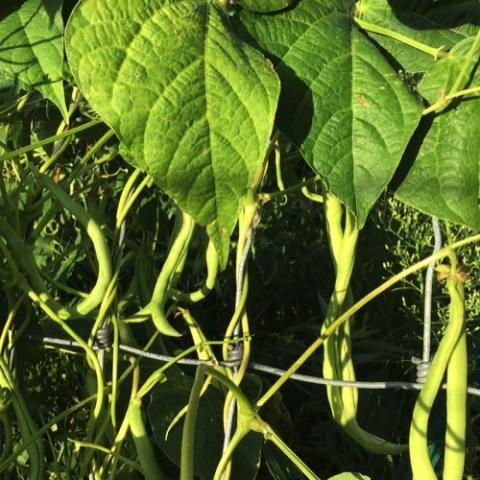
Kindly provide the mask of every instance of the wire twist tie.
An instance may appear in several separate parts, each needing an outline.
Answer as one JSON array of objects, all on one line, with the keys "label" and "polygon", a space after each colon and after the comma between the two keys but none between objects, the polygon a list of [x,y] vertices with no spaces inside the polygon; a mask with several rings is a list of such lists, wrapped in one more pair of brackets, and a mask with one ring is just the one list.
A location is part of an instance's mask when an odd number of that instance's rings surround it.
[{"label": "wire twist tie", "polygon": [[110,322],[108,322],[97,331],[96,336],[96,342],[95,342],[99,349],[106,349],[112,347],[113,343],[113,330],[112,326]]},{"label": "wire twist tie", "polygon": [[244,348],[242,343],[235,343],[237,344],[233,344],[229,345],[228,349],[228,353],[227,362],[229,366],[234,367],[239,367],[242,362],[244,355]]},{"label": "wire twist tie", "polygon": [[427,379],[430,367],[432,362],[430,360],[428,361],[424,361],[421,359],[417,357],[413,356],[411,359],[412,363],[416,366],[416,382],[419,383],[425,383],[426,379]]}]

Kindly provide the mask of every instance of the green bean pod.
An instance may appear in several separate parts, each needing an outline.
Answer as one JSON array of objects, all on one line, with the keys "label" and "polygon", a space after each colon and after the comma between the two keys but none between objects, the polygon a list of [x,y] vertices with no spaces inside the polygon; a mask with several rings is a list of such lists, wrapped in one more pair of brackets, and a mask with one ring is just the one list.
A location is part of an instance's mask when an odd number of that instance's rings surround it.
[{"label": "green bean pod", "polygon": [[[334,291],[328,306],[326,317],[322,329],[322,334],[353,302],[353,296],[350,287],[351,277],[355,259],[355,253],[359,232],[352,214],[345,210],[345,227],[343,221],[344,210],[339,200],[329,193],[325,199],[325,212],[330,249],[336,273]],[[364,430],[358,423],[357,419],[358,393],[357,389],[350,387],[329,386],[327,388],[327,394],[333,418],[344,430],[350,437],[370,452],[380,454],[398,454],[407,450],[407,445],[395,444]],[[324,349],[323,374],[325,378],[354,381],[356,379],[352,357],[350,318],[343,326],[325,340]]]},{"label": "green bean pod", "polygon": [[[428,448],[428,423],[434,400],[439,390],[449,362],[453,352],[461,337],[464,328],[463,323],[463,315],[459,305],[463,305],[463,298],[457,286],[458,280],[450,275],[446,282],[450,298],[450,320],[432,362],[427,378],[418,398],[414,408],[412,421],[410,430],[409,443],[410,459],[414,480],[437,480],[437,476],[431,463]],[[457,412],[451,412],[452,416]]]},{"label": "green bean pod", "polygon": [[181,292],[177,290],[172,290],[172,298],[185,302],[194,303],[201,301],[213,290],[218,273],[219,265],[218,254],[212,241],[210,240],[206,249],[205,258],[207,269],[207,276],[205,282],[198,290],[188,293]]},{"label": "green bean pod", "polygon": [[96,282],[93,288],[87,297],[75,305],[73,309],[76,315],[83,316],[95,309],[101,302],[106,292],[112,278],[111,255],[104,235],[100,227],[90,214],[80,205],[69,197],[51,178],[45,175],[39,175],[39,179],[43,184],[55,197],[65,210],[70,212],[82,225],[85,229],[93,244],[98,264],[98,274]]},{"label": "green bean pod", "polygon": [[178,231],[174,231],[174,238],[161,271],[157,279],[151,299],[148,305],[145,307],[144,312],[150,313],[153,322],[155,326],[162,334],[170,336],[180,336],[180,333],[171,325],[166,316],[165,311],[165,303],[168,297],[168,292],[173,286],[175,274],[180,263],[188,250],[193,233],[195,225],[194,221],[191,216],[179,209],[177,215],[181,216]]},{"label": "green bean pod", "polygon": [[467,340],[465,328],[464,313],[464,297],[463,284],[458,281],[457,288],[459,295],[456,301],[456,313],[459,322],[461,321],[463,325],[462,332],[449,361],[447,371],[447,423],[445,441],[445,448],[443,474],[443,480],[462,480],[464,472],[466,449],[467,405],[467,383],[468,363]]}]

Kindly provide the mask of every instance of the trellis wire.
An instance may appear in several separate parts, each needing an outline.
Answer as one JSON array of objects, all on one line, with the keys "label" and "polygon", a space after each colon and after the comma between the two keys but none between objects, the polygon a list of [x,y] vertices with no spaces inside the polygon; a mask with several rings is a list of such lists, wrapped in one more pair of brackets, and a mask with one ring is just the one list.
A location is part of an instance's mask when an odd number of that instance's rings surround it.
[{"label": "trellis wire", "polygon": [[[431,356],[431,328],[433,280],[434,276],[435,262],[433,262],[427,267],[426,274],[424,300],[424,319],[423,342],[423,354],[422,358],[423,362],[430,362]],[[432,219],[432,225],[434,237],[434,246],[432,254],[437,253],[442,247],[442,236],[440,222],[438,218],[433,216]]]},{"label": "trellis wire", "polygon": [[[414,390],[421,390],[424,384],[416,382],[396,381],[351,381],[327,379],[326,378],[297,373],[292,375],[290,378],[297,381],[314,384],[377,390],[393,389]],[[119,350],[142,357],[161,362],[169,362],[176,357],[148,352],[146,352],[140,349],[121,344],[119,344]],[[282,377],[286,370],[255,362],[251,362],[248,369]],[[62,346],[72,348],[80,348],[80,345],[73,341],[64,339],[48,337],[30,337],[33,338],[39,338],[45,345],[51,345]],[[213,362],[196,359],[183,358],[177,361],[178,364],[191,366],[206,365],[214,366]],[[231,367],[239,366],[239,362],[223,361],[218,363],[222,366]],[[472,387],[468,387],[468,393],[475,396],[480,396],[480,388]],[[98,351],[98,345],[93,348]],[[446,384],[441,387],[446,389]]]}]

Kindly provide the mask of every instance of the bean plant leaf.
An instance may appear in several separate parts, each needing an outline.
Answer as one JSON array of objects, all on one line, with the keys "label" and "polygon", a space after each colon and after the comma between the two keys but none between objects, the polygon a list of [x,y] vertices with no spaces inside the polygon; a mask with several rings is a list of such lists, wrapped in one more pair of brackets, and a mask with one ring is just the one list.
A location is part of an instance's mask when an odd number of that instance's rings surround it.
[{"label": "bean plant leaf", "polygon": [[278,11],[288,7],[295,1],[293,0],[239,0],[239,4],[248,10],[256,12],[263,12],[265,13]]},{"label": "bean plant leaf", "polygon": [[112,128],[128,150],[135,163],[149,172],[157,185],[200,224],[205,225],[217,248],[222,266],[226,264],[229,240],[248,189],[264,159],[272,129],[280,87],[271,63],[259,52],[229,32],[229,18],[212,2],[205,0],[84,0],[77,7],[70,18],[66,36],[67,53],[73,73],[80,88],[91,105]]},{"label": "bean plant leaf", "polygon": [[480,41],[473,37],[468,37],[460,42],[452,48],[447,57],[443,58],[432,65],[425,73],[417,88],[420,94],[432,104],[441,100],[449,94],[454,93],[452,90],[458,91],[463,89],[471,79],[471,75],[477,63],[480,52]]},{"label": "bean plant leaf", "polygon": [[[480,158],[480,125],[472,120],[480,115],[479,91],[478,93],[463,98],[460,104],[451,103],[449,108],[435,118],[432,126],[422,144],[414,164],[397,192],[397,198],[427,213],[457,223],[467,225],[476,229],[480,228],[479,192]],[[440,101],[453,90],[458,91],[467,86],[471,87],[480,86],[480,75],[474,71],[480,49],[477,40],[470,37],[460,42],[451,51],[448,58],[443,59],[431,66],[418,86],[419,91],[431,104]],[[470,86],[466,84],[474,75],[474,80]]]},{"label": "bean plant leaf", "polygon": [[[157,386],[154,391],[148,414],[156,442],[173,463],[180,465],[181,438],[184,418],[174,426],[166,439],[165,434],[171,421],[182,407],[188,403],[189,394],[193,384],[193,379],[178,373],[170,373],[167,381]],[[224,436],[222,414],[223,405],[225,398],[223,392],[211,385],[200,401],[195,437],[195,458],[194,463],[195,473],[204,480],[211,480],[214,476],[215,470],[222,454],[223,440]],[[263,436],[251,432],[241,443],[234,454],[234,465],[232,479],[237,480],[252,480],[256,477],[260,462],[260,455],[263,443]],[[247,376],[246,383],[251,382]]]},{"label": "bean plant leaf", "polygon": [[[403,35],[414,41],[422,43],[435,49],[443,47],[444,52],[448,50],[464,38],[474,35],[477,30],[480,17],[480,4],[471,2],[434,2],[430,0],[414,2],[406,2],[402,0],[361,0],[357,5],[357,14],[360,19]],[[404,42],[391,38],[387,35],[369,32],[369,35],[391,54],[408,72],[425,72],[437,59],[432,55]]]},{"label": "bean plant leaf", "polygon": [[379,51],[352,23],[353,2],[329,0],[303,0],[293,9],[267,17],[250,13],[242,13],[241,20],[246,31],[245,36],[249,37],[278,62],[277,70],[282,80],[283,94],[280,105],[279,124],[284,133],[299,146],[306,160],[316,172],[326,180],[329,188],[357,217],[359,225],[363,225],[370,209],[393,175],[409,140],[419,121],[422,109],[420,102],[406,87]]},{"label": "bean plant leaf", "polygon": [[7,0],[0,7],[0,83],[6,83],[18,81],[22,86],[34,88],[56,105],[65,118],[67,114],[63,85],[63,37],[62,0],[29,0],[22,2]]},{"label": "bean plant leaf", "polygon": [[479,208],[480,186],[479,182],[480,136],[480,123],[471,119],[480,118],[480,101],[472,99],[465,99],[457,106],[448,110],[437,117],[423,142],[414,164],[396,194],[400,200],[426,213],[452,222],[466,225],[476,229],[480,229],[480,212]]}]

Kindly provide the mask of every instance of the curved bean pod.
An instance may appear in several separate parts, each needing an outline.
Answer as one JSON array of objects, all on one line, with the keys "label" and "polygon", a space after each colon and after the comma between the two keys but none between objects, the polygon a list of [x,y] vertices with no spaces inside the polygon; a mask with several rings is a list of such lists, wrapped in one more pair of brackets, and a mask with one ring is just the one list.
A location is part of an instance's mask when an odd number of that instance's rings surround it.
[{"label": "curved bean pod", "polygon": [[458,306],[464,302],[457,286],[456,278],[448,277],[447,286],[450,298],[450,317],[449,322],[432,362],[425,384],[420,393],[414,408],[409,440],[410,458],[414,480],[437,480],[437,476],[431,463],[428,450],[428,423],[433,403],[438,392],[452,354],[462,334],[463,328],[463,317]]},{"label": "curved bean pod", "polygon": [[[322,329],[322,334],[353,302],[353,296],[350,287],[350,283],[355,257],[355,253],[359,232],[352,214],[345,210],[345,226],[342,225],[344,210],[342,205],[338,199],[329,193],[325,199],[325,211],[330,249],[336,273],[335,287],[327,311],[326,317]],[[345,432],[354,440],[370,452],[380,454],[398,454],[407,450],[407,445],[395,444],[364,430],[358,423],[357,418],[358,391],[354,388],[327,386],[327,394],[332,414],[335,421],[344,428]],[[326,338],[324,348],[323,374],[325,378],[329,378],[355,381],[355,373],[351,353],[350,319],[333,334]]]},{"label": "curved bean pod", "polygon": [[167,319],[165,312],[165,305],[169,288],[172,288],[172,281],[179,263],[188,250],[196,222],[186,213],[179,209],[177,215],[180,215],[180,224],[177,232],[174,231],[174,238],[161,271],[157,279],[151,299],[148,305],[143,309],[143,313],[150,313],[155,326],[162,334],[170,336],[180,336],[180,334],[170,323]]},{"label": "curved bean pod", "polygon": [[52,179],[45,175],[39,175],[39,179],[48,190],[52,193],[62,206],[74,216],[75,216],[85,229],[93,244],[98,264],[98,276],[95,285],[87,297],[74,306],[73,310],[76,315],[83,316],[87,314],[97,307],[101,302],[105,294],[112,277],[111,256],[105,237],[100,227],[90,214],[80,205],[69,197]]},{"label": "curved bean pod", "polygon": [[206,259],[207,275],[204,285],[194,292],[186,293],[175,290],[172,291],[172,297],[173,299],[185,302],[194,303],[198,302],[204,299],[214,288],[219,268],[218,254],[213,243],[210,239],[205,254]]}]

